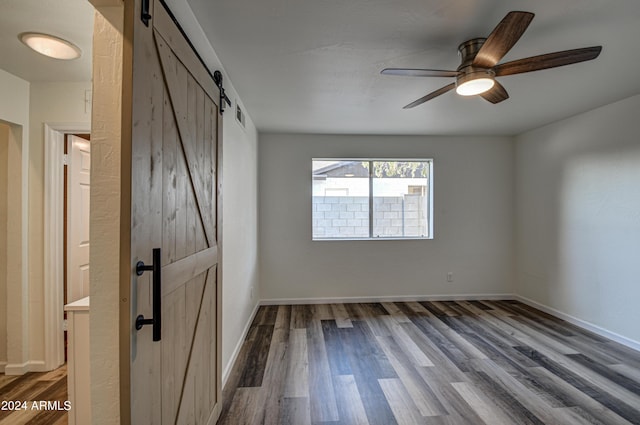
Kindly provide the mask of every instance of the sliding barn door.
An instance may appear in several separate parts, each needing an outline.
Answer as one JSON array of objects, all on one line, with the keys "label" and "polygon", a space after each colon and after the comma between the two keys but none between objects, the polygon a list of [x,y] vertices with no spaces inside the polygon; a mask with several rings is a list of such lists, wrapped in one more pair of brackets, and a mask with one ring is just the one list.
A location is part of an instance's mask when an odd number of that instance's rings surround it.
[{"label": "sliding barn door", "polygon": [[133,45],[133,77],[132,144],[131,248],[132,254],[130,395],[132,424],[214,424],[219,414],[221,392],[220,349],[221,327],[220,236],[220,180],[221,116],[219,112],[219,91],[209,74],[159,1],[151,2],[148,26],[136,18]]}]

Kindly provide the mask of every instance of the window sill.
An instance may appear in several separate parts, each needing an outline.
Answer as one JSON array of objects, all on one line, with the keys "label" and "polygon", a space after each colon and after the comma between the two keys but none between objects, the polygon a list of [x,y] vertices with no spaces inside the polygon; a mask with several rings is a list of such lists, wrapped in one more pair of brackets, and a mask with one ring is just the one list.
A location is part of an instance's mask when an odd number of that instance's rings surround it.
[{"label": "window sill", "polygon": [[320,242],[331,241],[329,242],[340,241],[402,241],[425,240],[433,240],[433,237],[378,237],[372,238],[368,237],[358,238],[348,237],[346,238],[312,238],[312,242]]}]

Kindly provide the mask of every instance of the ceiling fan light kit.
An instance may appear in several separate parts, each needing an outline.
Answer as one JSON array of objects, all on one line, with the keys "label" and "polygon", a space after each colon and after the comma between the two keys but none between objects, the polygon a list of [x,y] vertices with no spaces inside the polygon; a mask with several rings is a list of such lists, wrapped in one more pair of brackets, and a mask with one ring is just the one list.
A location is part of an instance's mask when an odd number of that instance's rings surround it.
[{"label": "ceiling fan light kit", "polygon": [[[483,93],[491,89],[495,85],[495,81],[492,76],[488,75],[488,72],[479,71],[463,75],[457,78],[456,85],[456,91],[459,95],[466,96],[470,96]],[[480,73],[480,76],[476,75]]]},{"label": "ceiling fan light kit", "polygon": [[457,68],[456,85],[456,93],[463,96],[470,96],[483,93],[491,89],[495,84],[495,74],[492,69],[477,68],[473,66],[473,61],[486,39],[482,38],[476,38],[461,44],[458,48],[459,55],[461,60],[461,65]]},{"label": "ceiling fan light kit", "polygon": [[412,108],[454,89],[460,95],[466,96],[479,95],[490,103],[497,104],[509,98],[508,91],[494,78],[503,76],[524,73],[587,61],[597,58],[602,50],[602,46],[595,46],[551,53],[530,57],[500,64],[498,63],[516,43],[528,27],[534,17],[534,13],[517,11],[513,11],[508,13],[487,38],[475,38],[462,43],[458,47],[461,63],[456,71],[428,69],[387,68],[382,70],[380,74],[391,75],[429,77],[455,77],[456,81],[430,93],[405,106],[404,109]]},{"label": "ceiling fan light kit", "polygon": [[33,50],[41,54],[55,59],[66,60],[71,60],[79,58],[81,55],[81,51],[79,47],[68,41],[51,35],[33,32],[20,33],[18,37],[20,41]]}]

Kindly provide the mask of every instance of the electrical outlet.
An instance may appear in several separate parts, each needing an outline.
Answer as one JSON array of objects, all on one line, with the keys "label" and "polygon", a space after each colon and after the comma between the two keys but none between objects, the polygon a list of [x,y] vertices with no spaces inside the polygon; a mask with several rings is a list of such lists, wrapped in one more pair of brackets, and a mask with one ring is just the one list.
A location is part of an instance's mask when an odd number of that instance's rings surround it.
[{"label": "electrical outlet", "polygon": [[250,291],[250,298],[253,299],[254,297],[254,287],[252,284]]},{"label": "electrical outlet", "polygon": [[453,274],[452,272],[448,272],[447,275],[447,282],[453,282]]}]

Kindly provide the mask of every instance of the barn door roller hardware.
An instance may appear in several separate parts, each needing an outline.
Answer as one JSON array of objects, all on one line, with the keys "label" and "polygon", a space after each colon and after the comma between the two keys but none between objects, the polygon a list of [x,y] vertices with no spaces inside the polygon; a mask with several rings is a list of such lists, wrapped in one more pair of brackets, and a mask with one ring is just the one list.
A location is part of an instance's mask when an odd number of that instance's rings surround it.
[{"label": "barn door roller hardware", "polygon": [[149,12],[150,4],[150,0],[142,0],[141,5],[141,19],[144,24],[148,27],[149,26],[149,22],[152,16],[151,16]]},{"label": "barn door roller hardware", "polygon": [[223,87],[223,77],[220,71],[216,70],[214,73],[213,78],[215,83],[219,89],[220,93],[220,114],[223,114],[224,110],[224,105],[225,101],[228,106],[231,106],[231,102],[227,96]]}]

